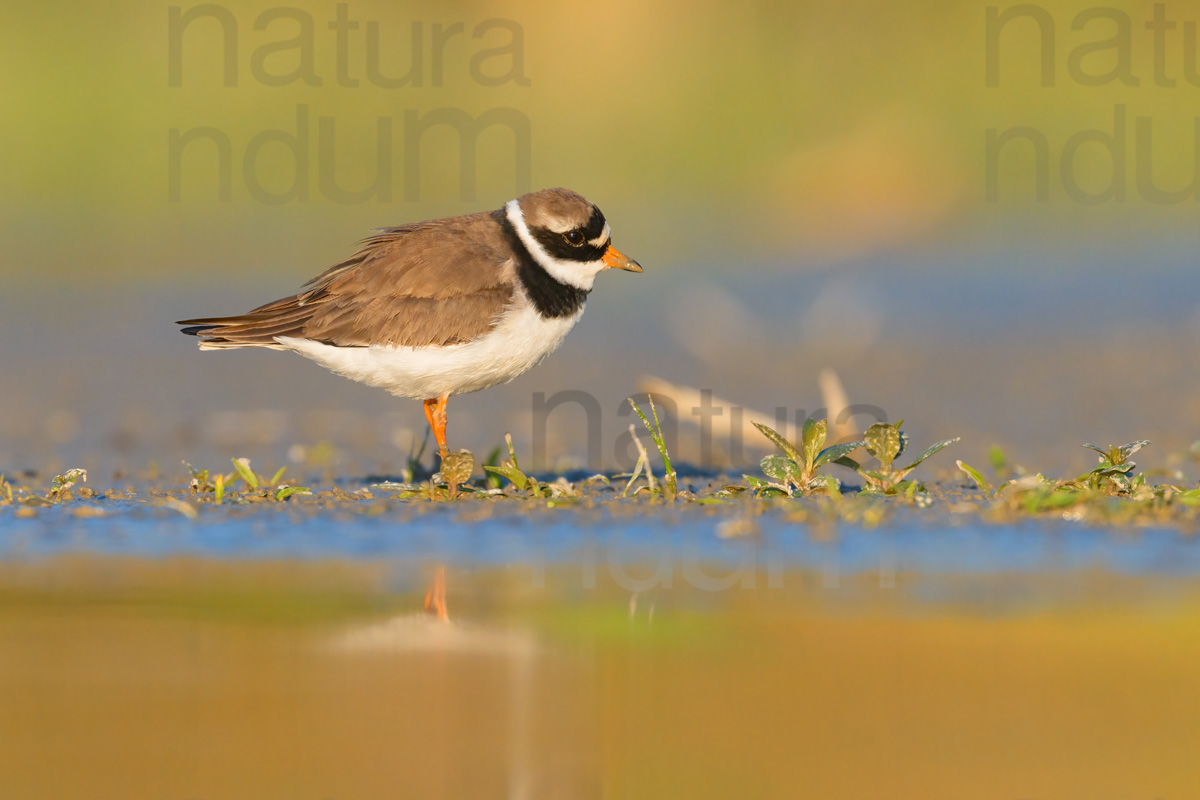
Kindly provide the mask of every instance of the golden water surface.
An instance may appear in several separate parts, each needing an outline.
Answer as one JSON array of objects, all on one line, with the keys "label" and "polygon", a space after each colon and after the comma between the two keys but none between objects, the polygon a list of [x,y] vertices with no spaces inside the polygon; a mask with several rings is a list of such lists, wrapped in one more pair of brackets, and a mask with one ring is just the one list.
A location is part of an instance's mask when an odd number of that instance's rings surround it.
[{"label": "golden water surface", "polygon": [[836,589],[809,575],[788,573],[784,588],[703,592],[680,587],[632,597],[610,581],[588,590],[566,569],[538,590],[521,570],[449,571],[450,626],[419,615],[421,569],[337,563],[231,563],[88,559],[0,567],[0,798],[151,800],[371,800],[375,798],[1188,798],[1200,787],[1200,594],[1192,584],[1097,574],[1004,578],[898,576],[895,588],[881,588],[868,576],[844,578]]}]

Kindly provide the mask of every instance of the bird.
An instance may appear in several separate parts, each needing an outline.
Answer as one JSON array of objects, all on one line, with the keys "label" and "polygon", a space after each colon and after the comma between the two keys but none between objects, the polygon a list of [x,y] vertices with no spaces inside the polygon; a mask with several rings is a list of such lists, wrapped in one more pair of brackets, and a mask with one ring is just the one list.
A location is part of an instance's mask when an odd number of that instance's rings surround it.
[{"label": "bird", "polygon": [[641,265],[612,246],[610,225],[598,207],[580,194],[560,187],[524,194],[495,210],[383,228],[362,242],[356,253],[306,282],[297,293],[236,316],[181,320],[182,332],[198,338],[200,351],[256,347],[294,352],[352,380],[387,390],[395,396],[421,400],[444,466],[450,453],[446,439],[448,398],[506,383],[525,373],[558,348],[581,317],[597,274],[609,268],[642,273]]}]

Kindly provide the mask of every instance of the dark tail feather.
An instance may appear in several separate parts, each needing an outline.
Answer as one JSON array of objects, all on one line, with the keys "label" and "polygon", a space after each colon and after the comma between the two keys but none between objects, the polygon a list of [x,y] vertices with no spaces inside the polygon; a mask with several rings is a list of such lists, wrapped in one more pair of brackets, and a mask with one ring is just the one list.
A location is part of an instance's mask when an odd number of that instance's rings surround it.
[{"label": "dark tail feather", "polygon": [[200,349],[222,349],[246,347],[263,347],[280,349],[275,340],[276,336],[302,336],[305,325],[315,308],[300,305],[295,298],[289,298],[240,316],[190,319],[175,322],[183,327],[181,333],[201,338]]},{"label": "dark tail feather", "polygon": [[[220,328],[216,325],[195,325],[181,329],[181,333],[193,336],[198,336],[203,335],[205,332]],[[187,321],[181,321],[174,324],[187,324]]]}]

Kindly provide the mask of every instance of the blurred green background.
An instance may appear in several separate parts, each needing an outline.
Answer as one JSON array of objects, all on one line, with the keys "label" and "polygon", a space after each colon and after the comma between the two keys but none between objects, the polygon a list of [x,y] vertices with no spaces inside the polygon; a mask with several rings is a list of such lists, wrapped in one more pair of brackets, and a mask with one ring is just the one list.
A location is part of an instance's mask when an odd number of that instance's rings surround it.
[{"label": "blurred green background", "polygon": [[[1100,17],[1072,26],[1088,3],[1037,3],[1041,21],[1029,13],[997,24],[998,86],[987,86],[988,13],[1009,5],[934,2],[610,3],[601,8],[557,3],[373,2],[298,2],[271,16],[273,4],[7,4],[0,13],[0,132],[5,278],[173,279],[188,269],[314,274],[371,227],[498,206],[520,188],[512,130],[495,124],[478,137],[475,198],[461,196],[458,136],[444,125],[420,137],[419,199],[406,198],[405,114],[452,107],[477,118],[494,108],[511,108],[528,123],[531,186],[567,185],[595,199],[615,221],[618,241],[655,266],[674,268],[721,258],[802,265],[915,246],[977,247],[1019,236],[1061,242],[1195,236],[1195,195],[1176,205],[1148,202],[1138,190],[1136,117],[1150,118],[1155,185],[1178,190],[1194,179],[1195,86],[1187,80],[1188,36],[1198,17],[1183,4],[1167,4],[1164,15],[1176,24],[1155,47],[1153,2],[1113,4],[1128,20],[1126,44],[1119,18]],[[1060,173],[1067,140],[1084,129],[1113,132],[1115,106],[1125,107],[1125,199],[1092,207],[1071,199]],[[252,138],[265,131],[296,132],[298,107],[307,112],[306,197],[271,206],[252,197],[242,164]],[[1037,201],[1033,146],[1012,142],[997,159],[999,200],[986,197],[986,131],[1032,126],[1047,138],[1049,200]],[[214,127],[230,143],[230,198],[222,202],[216,146],[195,140],[181,151],[178,200],[169,197],[170,132]],[[347,191],[366,190],[379,176],[377,120],[390,119],[389,201],[335,202],[319,186],[322,167]],[[255,160],[257,179],[266,191],[285,192],[296,180],[293,154],[277,142],[263,146]],[[1100,192],[1111,183],[1111,155],[1091,142],[1080,147],[1072,167],[1083,191]],[[1042,86],[1041,32],[1047,18],[1053,26],[1055,86]],[[369,62],[396,79],[420,65],[421,86],[383,87],[368,74]],[[329,118],[336,138],[331,149],[319,144],[318,118]],[[1088,76],[1117,76],[1099,86],[1082,85],[1072,67]],[[225,86],[226,48],[236,61],[235,85]],[[1158,86],[1155,62],[1159,56],[1175,87]],[[462,28],[435,48],[435,26]],[[174,49],[180,85],[170,85]],[[185,18],[172,34],[172,8]],[[498,18],[511,25],[477,27]]]}]

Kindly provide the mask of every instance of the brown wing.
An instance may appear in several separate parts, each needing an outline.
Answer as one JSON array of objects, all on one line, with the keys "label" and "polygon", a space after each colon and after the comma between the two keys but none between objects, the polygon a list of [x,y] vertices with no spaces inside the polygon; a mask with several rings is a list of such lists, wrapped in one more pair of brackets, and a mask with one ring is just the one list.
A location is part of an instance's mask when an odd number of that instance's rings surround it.
[{"label": "brown wing", "polygon": [[184,332],[201,337],[203,347],[277,346],[275,337],[296,337],[347,347],[383,344],[406,346],[446,345],[469,341],[487,332],[512,300],[515,278],[508,248],[498,224],[486,213],[415,224],[386,230],[364,242],[359,252],[308,282],[303,292],[265,305],[238,317],[186,320]]}]

